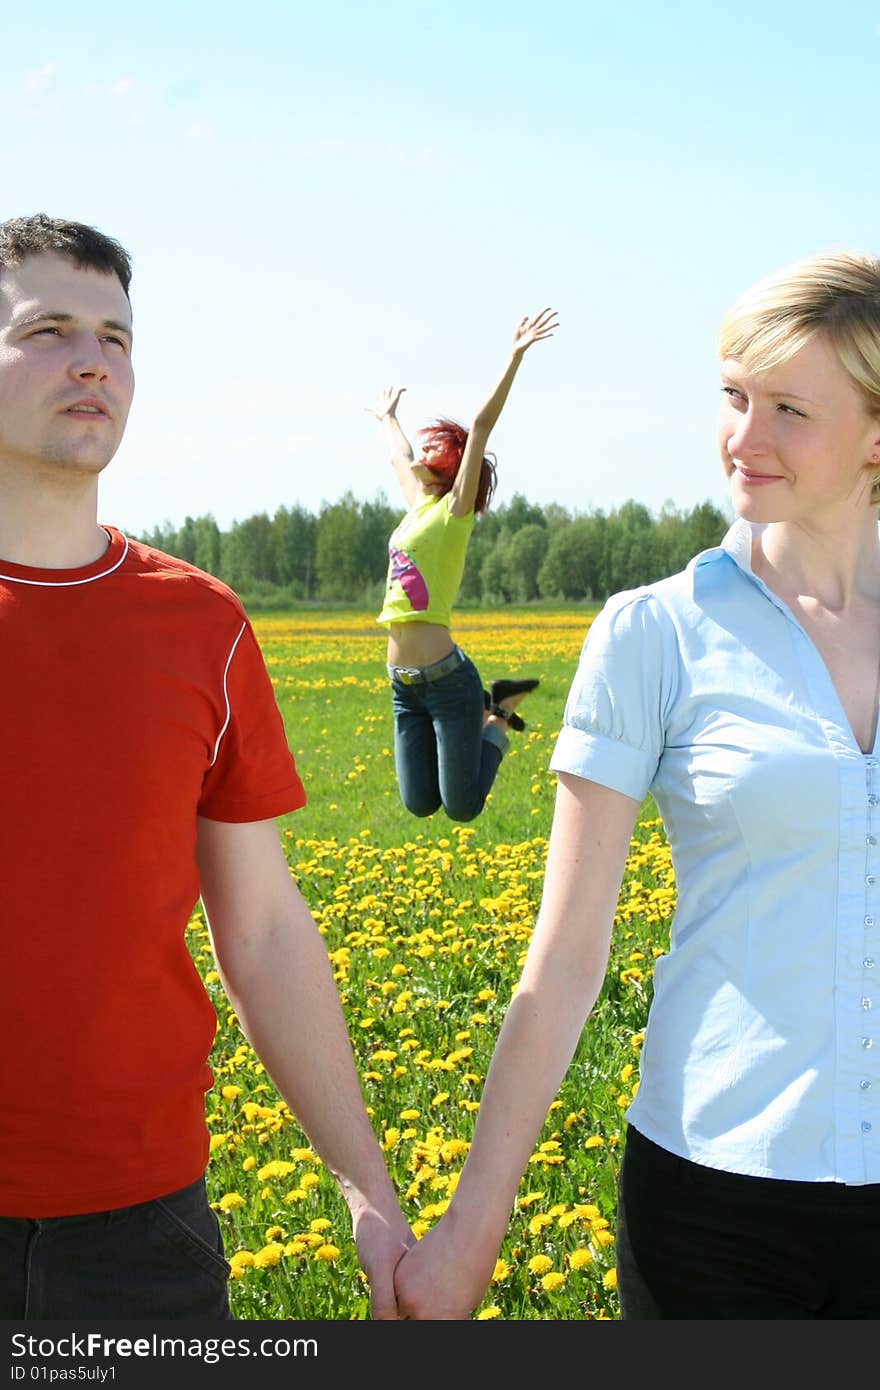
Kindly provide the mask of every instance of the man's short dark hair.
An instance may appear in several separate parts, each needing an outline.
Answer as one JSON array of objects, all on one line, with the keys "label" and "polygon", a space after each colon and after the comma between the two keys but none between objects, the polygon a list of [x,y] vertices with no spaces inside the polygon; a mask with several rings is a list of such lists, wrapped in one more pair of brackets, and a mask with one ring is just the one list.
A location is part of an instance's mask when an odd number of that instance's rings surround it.
[{"label": "man's short dark hair", "polygon": [[90,226],[38,213],[32,216],[13,218],[0,223],[0,274],[4,267],[17,266],[30,256],[47,253],[65,256],[81,268],[116,274],[128,296],[132,270],[131,257],[120,243]]}]

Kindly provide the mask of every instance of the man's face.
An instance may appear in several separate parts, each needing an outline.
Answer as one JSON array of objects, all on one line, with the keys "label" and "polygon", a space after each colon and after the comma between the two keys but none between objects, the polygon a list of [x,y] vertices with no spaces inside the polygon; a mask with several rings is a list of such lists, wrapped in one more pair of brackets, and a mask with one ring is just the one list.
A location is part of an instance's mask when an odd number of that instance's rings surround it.
[{"label": "man's face", "polygon": [[131,355],[131,309],[117,275],[79,267],[61,255],[45,253],[26,258],[21,265],[0,271],[0,464],[17,464],[44,472],[47,467],[68,473],[93,474],[100,472],[115,454],[123,434],[134,389]]}]

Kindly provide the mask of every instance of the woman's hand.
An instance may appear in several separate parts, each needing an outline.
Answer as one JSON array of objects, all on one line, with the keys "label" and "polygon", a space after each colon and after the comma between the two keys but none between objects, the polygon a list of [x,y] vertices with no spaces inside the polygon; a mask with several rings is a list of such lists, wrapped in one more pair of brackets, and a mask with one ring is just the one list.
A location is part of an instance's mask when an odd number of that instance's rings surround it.
[{"label": "woman's hand", "polygon": [[532,319],[525,315],[519,323],[514,333],[512,349],[515,357],[521,357],[527,348],[537,341],[546,337],[552,336],[553,331],[558,325],[556,311],[546,308]]},{"label": "woman's hand", "polygon": [[386,418],[396,418],[396,408],[399,400],[406,387],[391,387],[381,390],[374,405],[364,408],[381,422]]},{"label": "woman's hand", "polygon": [[484,1296],[494,1270],[497,1251],[485,1249],[478,1255],[469,1242],[454,1237],[449,1216],[444,1216],[436,1226],[407,1250],[394,1272],[398,1317],[405,1320],[465,1320]]}]

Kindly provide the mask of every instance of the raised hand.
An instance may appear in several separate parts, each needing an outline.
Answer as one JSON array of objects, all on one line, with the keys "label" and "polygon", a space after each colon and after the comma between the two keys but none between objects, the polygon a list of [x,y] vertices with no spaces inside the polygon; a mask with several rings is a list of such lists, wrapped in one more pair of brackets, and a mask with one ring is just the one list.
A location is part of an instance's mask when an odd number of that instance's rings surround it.
[{"label": "raised hand", "polygon": [[393,386],[381,389],[374,405],[364,408],[381,421],[387,418],[395,418],[396,407],[401,396],[406,388]]},{"label": "raised hand", "polygon": [[546,308],[533,318],[526,316],[520,321],[515,330],[512,347],[515,356],[521,356],[529,346],[535,342],[552,335],[558,324],[556,311]]}]

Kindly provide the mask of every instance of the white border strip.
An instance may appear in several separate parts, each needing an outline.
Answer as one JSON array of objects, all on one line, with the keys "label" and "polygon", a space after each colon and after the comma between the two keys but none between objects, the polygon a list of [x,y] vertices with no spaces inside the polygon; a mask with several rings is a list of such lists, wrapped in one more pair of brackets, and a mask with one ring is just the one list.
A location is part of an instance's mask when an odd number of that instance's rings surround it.
[{"label": "white border strip", "polygon": [[226,718],[216,741],[213,756],[209,768],[213,766],[217,759],[220,743],[228,725],[231,714],[226,681],[228,671],[237,646],[247,624],[244,622],[231,648],[224,671],[223,680],[223,688],[226,705]]},{"label": "white border strip", "polygon": [[96,581],[114,572],[125,560],[129,547],[128,537],[123,537],[125,543],[122,554],[117,562],[101,573],[83,579],[71,581],[36,581],[0,573],[0,579],[40,587],[67,587],[81,585]]}]

